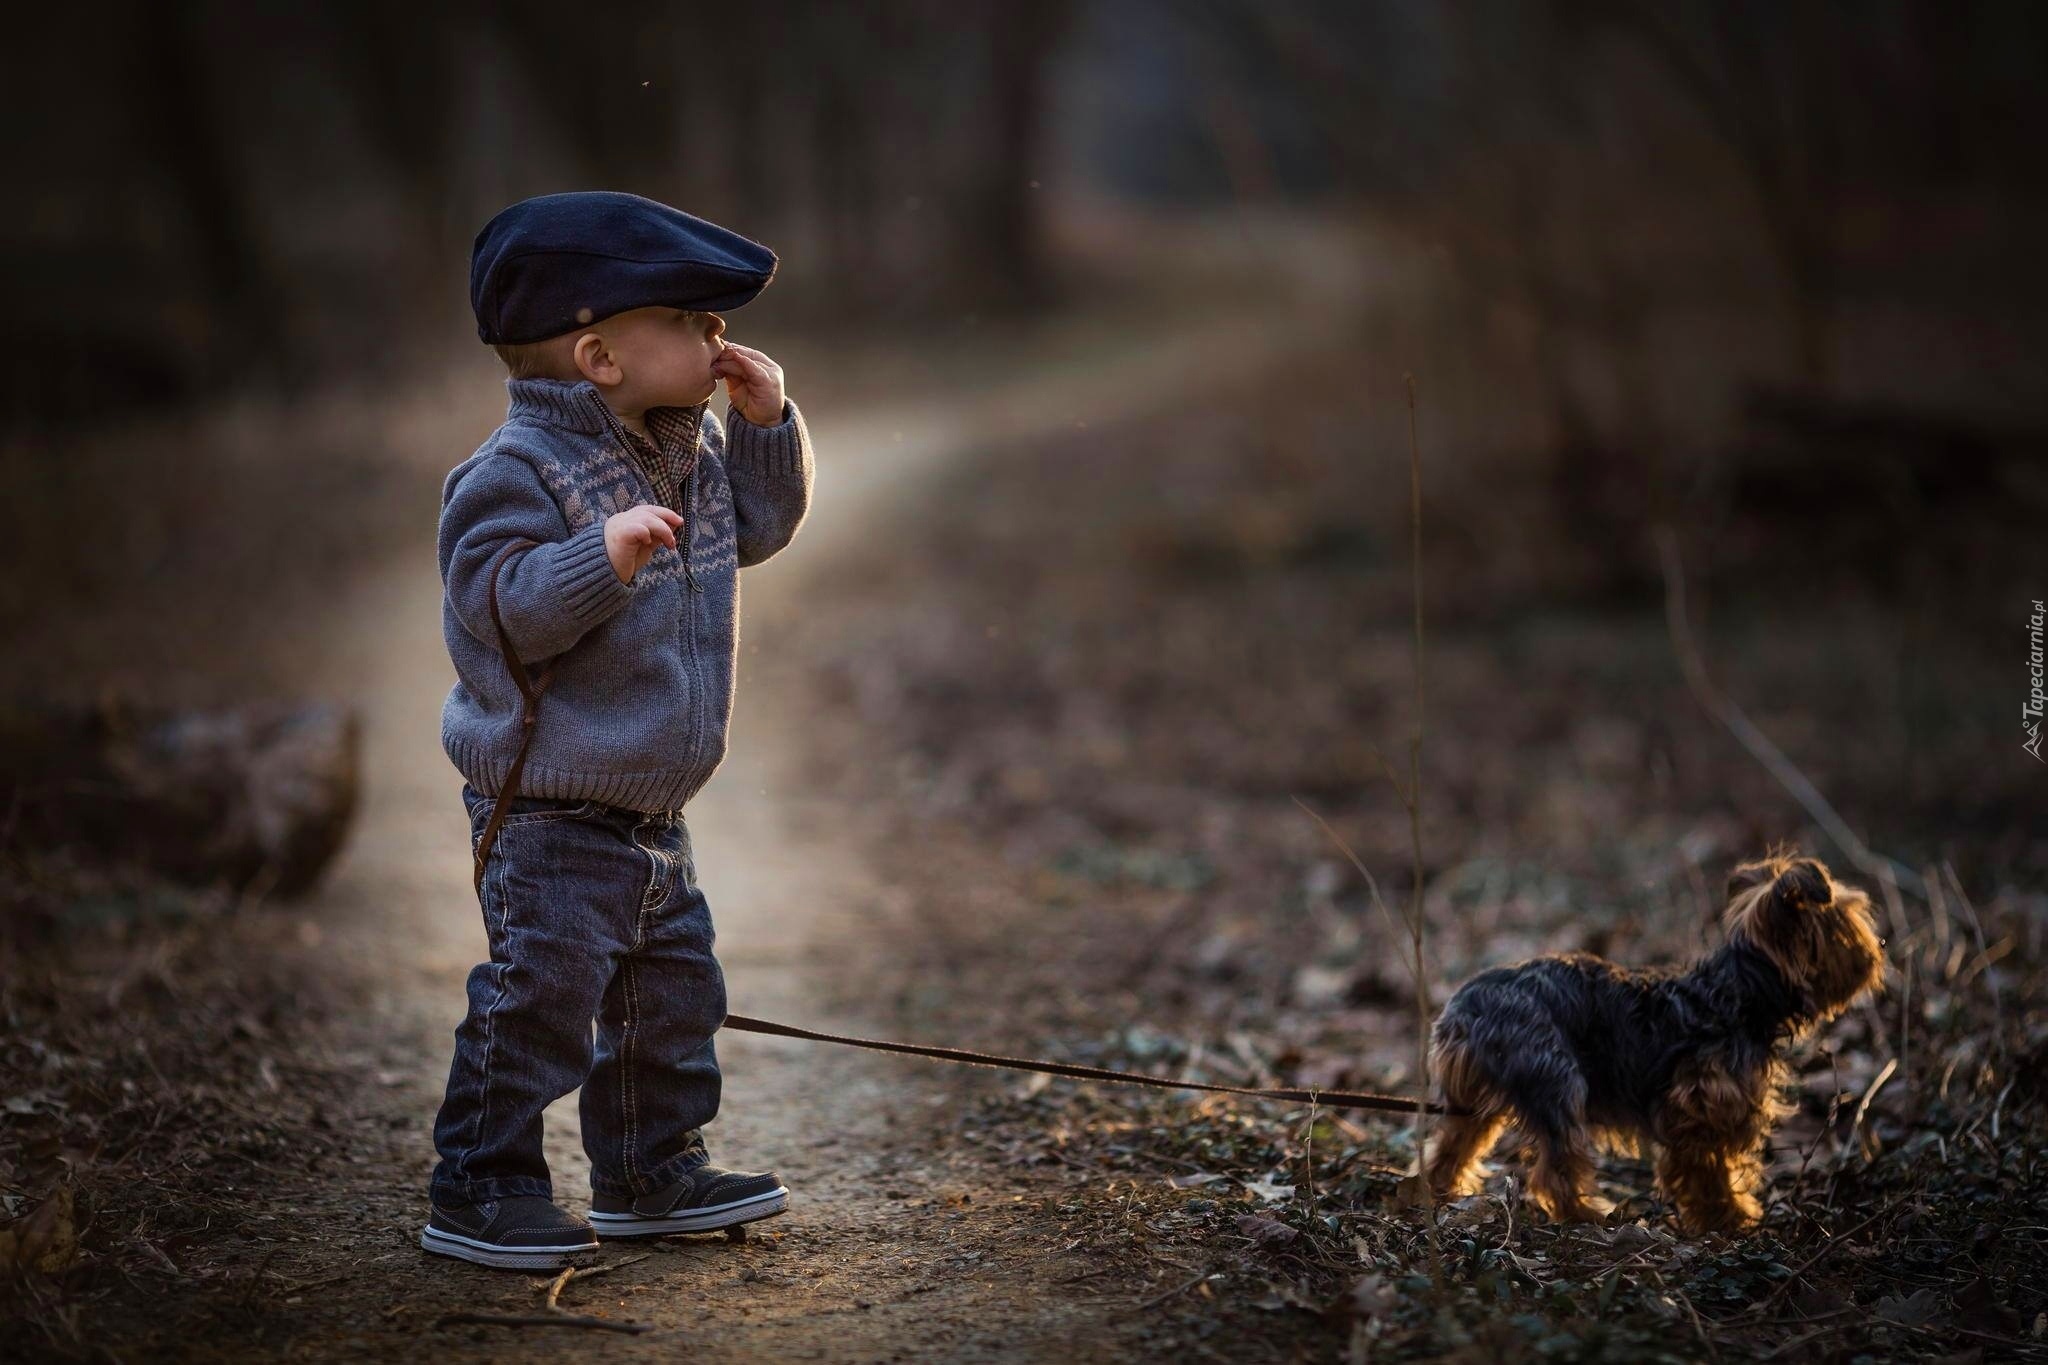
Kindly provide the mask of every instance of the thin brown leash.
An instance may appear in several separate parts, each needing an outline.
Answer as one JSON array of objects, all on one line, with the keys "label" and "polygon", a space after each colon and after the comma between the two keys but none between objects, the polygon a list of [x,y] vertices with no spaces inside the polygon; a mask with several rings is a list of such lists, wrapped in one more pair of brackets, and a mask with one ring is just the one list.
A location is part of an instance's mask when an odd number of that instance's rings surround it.
[{"label": "thin brown leash", "polygon": [[1415,1113],[1420,1109],[1437,1115],[1447,1112],[1440,1103],[1369,1092],[1285,1087],[1250,1087],[1161,1077],[1140,1073],[1068,1063],[1016,1058],[951,1047],[875,1040],[822,1032],[744,1016],[728,1015],[721,1028],[988,1067],[1070,1078],[1166,1089],[1184,1089],[1311,1105],[1334,1109]]},{"label": "thin brown leash", "polygon": [[[873,1040],[812,1030],[745,1016],[728,1015],[721,1026],[725,1029],[1008,1070],[1161,1089],[1191,1090],[1349,1110],[1446,1113],[1441,1103],[1368,1092],[1285,1087],[1247,1087],[1170,1078],[1077,1064],[1016,1058],[944,1046]],[[505,545],[490,567],[489,604],[503,654],[522,699],[521,732],[518,748],[474,853],[474,883],[480,896],[487,861],[509,803],[514,800],[536,724],[539,699],[554,677],[554,661],[533,680],[517,655],[498,610],[498,576],[506,558],[517,549],[536,546],[535,541],[520,539]]]}]

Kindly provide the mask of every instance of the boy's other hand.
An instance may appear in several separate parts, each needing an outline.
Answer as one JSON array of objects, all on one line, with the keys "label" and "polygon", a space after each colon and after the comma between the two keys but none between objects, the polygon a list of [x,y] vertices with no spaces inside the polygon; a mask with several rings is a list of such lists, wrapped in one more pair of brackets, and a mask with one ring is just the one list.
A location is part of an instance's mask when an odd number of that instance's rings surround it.
[{"label": "boy's other hand", "polygon": [[629,582],[654,554],[658,546],[677,548],[676,530],[684,519],[669,508],[640,504],[609,517],[605,523],[604,534],[607,553],[613,569],[622,582]]},{"label": "boy's other hand", "polygon": [[760,351],[728,342],[710,367],[713,375],[724,381],[732,407],[751,423],[761,426],[773,426],[781,424],[784,399],[784,379],[781,367]]}]

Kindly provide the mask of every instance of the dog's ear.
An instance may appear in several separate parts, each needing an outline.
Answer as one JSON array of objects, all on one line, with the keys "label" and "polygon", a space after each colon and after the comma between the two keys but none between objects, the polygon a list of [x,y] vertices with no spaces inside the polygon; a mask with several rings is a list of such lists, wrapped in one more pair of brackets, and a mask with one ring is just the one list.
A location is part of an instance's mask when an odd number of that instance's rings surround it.
[{"label": "dog's ear", "polygon": [[1834,889],[1825,868],[1816,859],[1775,855],[1740,866],[1730,875],[1726,921],[1729,931],[1771,954],[1789,978],[1802,979],[1806,966],[1800,946],[1809,936],[1817,912],[1830,904]]},{"label": "dog's ear", "polygon": [[1731,901],[1744,892],[1773,880],[1776,875],[1776,869],[1772,863],[1765,861],[1757,861],[1738,866],[1730,873],[1726,887],[1726,899]]},{"label": "dog's ear", "polygon": [[1810,858],[1799,858],[1786,863],[1778,874],[1773,885],[1772,899],[1789,908],[1824,907],[1832,901],[1832,888],[1827,871],[1818,861]]},{"label": "dog's ear", "polygon": [[1815,859],[1774,857],[1741,865],[1732,871],[1727,882],[1727,900],[1732,901],[1744,893],[1766,885],[1770,886],[1769,900],[1785,906],[1825,906],[1832,898],[1832,889],[1827,869]]}]

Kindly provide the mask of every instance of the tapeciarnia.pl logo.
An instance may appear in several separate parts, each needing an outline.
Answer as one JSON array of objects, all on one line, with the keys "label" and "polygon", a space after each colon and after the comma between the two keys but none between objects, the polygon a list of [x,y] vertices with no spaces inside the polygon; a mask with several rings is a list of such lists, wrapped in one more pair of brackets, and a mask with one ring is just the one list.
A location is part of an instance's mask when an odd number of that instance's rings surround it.
[{"label": "tapeciarnia.pl logo", "polygon": [[2042,753],[2042,724],[2044,704],[2048,704],[2048,696],[2044,696],[2044,617],[2048,617],[2048,610],[2040,598],[2033,601],[2029,627],[2030,648],[2028,664],[2031,682],[2029,698],[2023,707],[2022,724],[2027,737],[2022,747],[2039,761],[2048,762]]}]

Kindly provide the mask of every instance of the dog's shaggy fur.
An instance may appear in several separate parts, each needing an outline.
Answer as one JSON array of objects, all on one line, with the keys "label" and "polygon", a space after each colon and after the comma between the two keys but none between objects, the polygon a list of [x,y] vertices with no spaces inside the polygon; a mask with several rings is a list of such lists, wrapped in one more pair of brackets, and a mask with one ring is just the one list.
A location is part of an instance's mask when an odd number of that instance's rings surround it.
[{"label": "dog's shaggy fur", "polygon": [[1687,970],[1629,970],[1582,952],[1482,972],[1463,985],[1446,1005],[1432,1030],[1432,1054],[1443,1097],[1451,1109],[1426,1159],[1425,1174],[1439,1199],[1477,1192],[1480,1162],[1512,1119],[1534,1152],[1527,1192],[1554,1219],[1591,1219],[1608,1207],[1591,1188],[1593,1150],[1655,1148],[1657,1184],[1689,1232],[1736,1229],[1758,1221],[1763,1139],[1786,1110],[1780,1100],[1783,1043],[1837,1016],[1882,977],[1883,955],[1868,896],[1835,881],[1816,859],[1774,856],[1736,868],[1728,883],[1725,945]]}]

